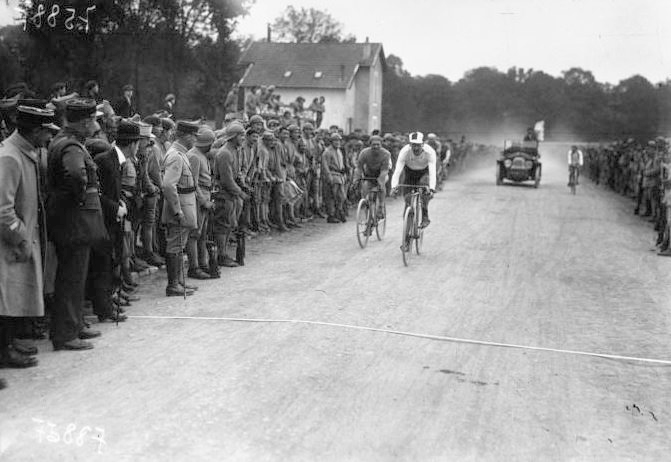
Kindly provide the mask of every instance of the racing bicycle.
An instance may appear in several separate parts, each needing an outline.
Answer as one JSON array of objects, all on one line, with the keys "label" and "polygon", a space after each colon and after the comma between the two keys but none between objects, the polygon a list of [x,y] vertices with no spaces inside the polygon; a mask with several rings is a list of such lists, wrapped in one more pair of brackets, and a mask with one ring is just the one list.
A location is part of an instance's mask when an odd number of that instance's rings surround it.
[{"label": "racing bicycle", "polygon": [[401,249],[404,266],[408,266],[414,241],[415,254],[419,255],[422,249],[424,230],[420,225],[422,221],[422,209],[420,201],[421,194],[425,194],[429,192],[429,187],[425,185],[414,185],[400,184],[399,187],[411,189],[410,194],[405,194],[406,200],[406,205],[403,216],[403,224]]},{"label": "racing bicycle", "polygon": [[[366,196],[359,201],[357,209],[356,222],[356,229],[357,241],[362,249],[366,247],[369,238],[372,234],[374,229],[378,240],[381,241],[385,234],[386,228],[386,205],[380,206],[380,195],[382,193],[379,185],[370,189]],[[361,181],[377,181],[377,178],[370,178],[364,177]],[[377,211],[381,209],[382,213],[379,217]]]}]

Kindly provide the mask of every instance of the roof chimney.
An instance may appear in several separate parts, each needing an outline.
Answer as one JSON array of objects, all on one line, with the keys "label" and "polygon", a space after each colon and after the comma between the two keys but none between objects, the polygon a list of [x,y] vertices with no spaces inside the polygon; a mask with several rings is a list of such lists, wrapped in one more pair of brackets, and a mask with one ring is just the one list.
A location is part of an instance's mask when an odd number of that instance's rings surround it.
[{"label": "roof chimney", "polygon": [[270,43],[271,41],[271,33],[272,31],[270,23],[267,23],[267,42]]}]

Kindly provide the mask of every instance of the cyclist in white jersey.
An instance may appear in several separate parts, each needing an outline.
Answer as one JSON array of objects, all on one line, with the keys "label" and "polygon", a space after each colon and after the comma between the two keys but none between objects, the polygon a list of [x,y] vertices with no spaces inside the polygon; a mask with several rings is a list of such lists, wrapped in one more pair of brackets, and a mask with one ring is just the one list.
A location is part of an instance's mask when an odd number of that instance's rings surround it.
[{"label": "cyclist in white jersey", "polygon": [[[431,191],[427,194],[422,194],[421,198],[423,217],[421,225],[423,228],[430,224],[428,208],[428,203],[433,196],[436,185],[436,151],[431,147],[424,144],[423,135],[421,132],[414,132],[409,135],[409,143],[402,148],[399,153],[391,182],[391,186],[394,194],[398,192],[398,186],[401,173],[404,172],[404,184],[411,185],[428,186]],[[403,191],[404,197],[411,190]]]},{"label": "cyclist in white jersey", "polygon": [[[569,174],[570,175],[572,169],[575,169],[575,177],[576,185],[580,184],[579,183],[579,175],[580,169],[583,165],[583,154],[581,150],[579,150],[577,146],[573,145],[568,152],[567,157],[568,162]],[[570,181],[569,184],[570,187]]]}]

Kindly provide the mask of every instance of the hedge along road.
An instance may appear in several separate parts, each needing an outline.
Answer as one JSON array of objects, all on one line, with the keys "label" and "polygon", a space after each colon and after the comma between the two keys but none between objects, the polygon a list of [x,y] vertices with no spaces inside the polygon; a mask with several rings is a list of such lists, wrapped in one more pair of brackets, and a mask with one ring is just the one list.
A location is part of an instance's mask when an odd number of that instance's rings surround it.
[{"label": "hedge along road", "polygon": [[10,387],[0,393],[0,459],[7,460],[428,460],[665,460],[671,447],[671,368],[667,365],[425,339],[324,325],[232,322],[212,319],[168,319],[172,316],[310,320],[531,346],[671,360],[669,329],[671,262],[650,252],[653,236],[650,225],[632,214],[631,202],[583,181],[576,196],[569,195],[564,157],[567,145],[545,149],[543,178],[539,189],[516,185],[495,186],[494,164],[450,180],[430,205],[432,222],[425,235],[424,254],[404,267],[400,255],[401,200],[390,201],[387,239],[358,248],[353,220],[339,225],[311,224],[289,234],[256,239],[248,245],[247,267],[224,270],[222,280],[200,282],[197,294],[187,299],[163,297],[165,281],[158,276],[143,285],[142,300],[127,310],[131,316],[163,316],[167,319],[133,318],[116,328],[112,323],[98,326],[104,333],[92,351],[53,353],[46,342],[40,342],[39,367],[23,371],[1,370]]}]

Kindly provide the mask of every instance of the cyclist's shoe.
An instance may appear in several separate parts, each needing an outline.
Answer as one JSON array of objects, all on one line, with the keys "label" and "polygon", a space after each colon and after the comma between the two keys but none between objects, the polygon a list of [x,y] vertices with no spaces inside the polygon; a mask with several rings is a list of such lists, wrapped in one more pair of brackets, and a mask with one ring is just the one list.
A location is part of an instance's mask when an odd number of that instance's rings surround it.
[{"label": "cyclist's shoe", "polygon": [[425,228],[429,226],[430,222],[430,220],[428,217],[424,216],[423,218],[422,216],[422,221],[420,226],[421,228]]},{"label": "cyclist's shoe", "polygon": [[372,227],[369,225],[367,225],[366,229],[364,231],[363,235],[366,236],[371,236],[372,234]]},{"label": "cyclist's shoe", "polygon": [[410,245],[409,243],[405,243],[400,246],[400,249],[404,252],[409,252],[410,250]]},{"label": "cyclist's shoe", "polygon": [[380,209],[377,213],[377,218],[378,220],[382,220],[385,219],[385,215],[383,211],[381,210]]}]

